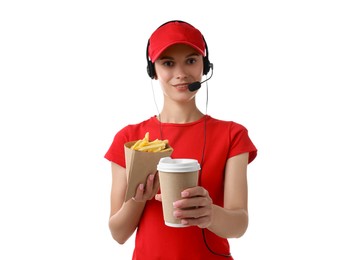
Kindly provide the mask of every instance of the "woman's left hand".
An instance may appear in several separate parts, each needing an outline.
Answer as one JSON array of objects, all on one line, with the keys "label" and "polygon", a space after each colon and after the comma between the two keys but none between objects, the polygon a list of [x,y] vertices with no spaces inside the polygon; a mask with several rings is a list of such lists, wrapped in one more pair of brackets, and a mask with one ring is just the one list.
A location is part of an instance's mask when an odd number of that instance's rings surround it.
[{"label": "woman's left hand", "polygon": [[182,199],[174,202],[173,205],[175,209],[173,213],[175,218],[181,219],[181,223],[186,225],[197,226],[201,228],[206,228],[210,226],[212,222],[213,218],[213,203],[211,198],[207,190],[200,186],[196,186],[198,187],[189,188],[181,192]]}]

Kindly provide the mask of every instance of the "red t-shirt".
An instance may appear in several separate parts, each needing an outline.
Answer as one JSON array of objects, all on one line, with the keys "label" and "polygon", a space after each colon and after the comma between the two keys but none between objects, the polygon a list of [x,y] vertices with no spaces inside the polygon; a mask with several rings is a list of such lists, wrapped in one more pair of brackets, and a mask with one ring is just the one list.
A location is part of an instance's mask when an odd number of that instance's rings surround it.
[{"label": "red t-shirt", "polygon": [[[205,116],[199,120],[187,124],[160,123],[155,116],[138,124],[126,126],[115,135],[114,140],[106,154],[105,158],[125,168],[124,143],[131,141],[142,139],[147,131],[151,140],[157,139],[167,139],[174,150],[171,156],[173,158],[189,158],[196,159],[201,163],[200,185],[207,189],[214,204],[223,207],[224,183],[224,172],[227,159],[243,153],[249,152],[249,164],[257,156],[257,149],[249,138],[247,129],[243,126],[234,122],[218,120],[209,116]],[[234,259],[231,257],[225,257],[211,253],[205,244],[201,229],[197,227],[173,228],[164,224],[161,202],[153,199],[147,202],[136,233],[133,260],[152,260],[156,259],[175,260],[195,260]],[[228,240],[218,236],[204,228],[207,245],[213,252],[220,254],[226,254],[230,253]]]}]

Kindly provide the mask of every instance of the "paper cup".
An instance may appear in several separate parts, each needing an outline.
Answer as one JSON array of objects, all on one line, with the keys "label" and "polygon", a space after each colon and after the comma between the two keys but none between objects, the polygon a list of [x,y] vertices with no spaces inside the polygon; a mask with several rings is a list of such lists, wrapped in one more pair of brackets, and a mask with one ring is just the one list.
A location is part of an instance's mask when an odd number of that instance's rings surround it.
[{"label": "paper cup", "polygon": [[159,173],[160,187],[161,191],[163,212],[164,220],[166,225],[172,227],[185,227],[189,225],[181,224],[181,219],[176,219],[173,215],[174,208],[172,203],[181,199],[181,192],[187,188],[194,187],[198,185],[198,181],[200,166],[197,160],[191,159],[173,159],[169,157],[165,157],[160,160],[157,166],[157,169]]}]

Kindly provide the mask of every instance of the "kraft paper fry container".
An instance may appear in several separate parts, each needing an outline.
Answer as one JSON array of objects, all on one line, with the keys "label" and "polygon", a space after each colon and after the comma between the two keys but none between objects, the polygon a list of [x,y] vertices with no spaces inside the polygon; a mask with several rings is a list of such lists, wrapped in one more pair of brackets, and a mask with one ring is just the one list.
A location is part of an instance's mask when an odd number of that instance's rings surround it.
[{"label": "kraft paper fry container", "polygon": [[[127,180],[128,184],[125,198],[125,202],[132,198],[135,194],[137,188],[139,184],[143,183],[145,184],[146,179],[148,175],[156,172],[158,163],[161,158],[166,157],[170,157],[174,149],[160,152],[152,152],[136,151],[129,148],[137,141],[133,141],[124,144],[125,155],[126,165],[126,172]],[[166,148],[171,148],[167,143]]]}]

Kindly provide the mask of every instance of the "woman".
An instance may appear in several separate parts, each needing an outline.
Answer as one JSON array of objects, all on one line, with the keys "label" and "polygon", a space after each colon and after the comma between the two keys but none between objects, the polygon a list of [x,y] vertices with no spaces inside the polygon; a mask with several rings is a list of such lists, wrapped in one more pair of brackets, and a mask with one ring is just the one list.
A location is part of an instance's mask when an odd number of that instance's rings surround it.
[{"label": "woman", "polygon": [[[148,75],[159,82],[163,91],[164,99],[163,107],[159,115],[150,118],[138,124],[126,126],[116,134],[114,140],[104,157],[112,162],[111,210],[109,224],[112,237],[121,244],[125,243],[132,234],[137,230],[133,260],[172,259],[210,259],[232,259],[227,238],[237,238],[245,234],[248,224],[247,189],[247,166],[256,156],[257,150],[250,139],[246,127],[234,122],[218,120],[208,115],[204,115],[197,107],[195,99],[202,77],[212,71],[212,65],[208,59],[208,49],[204,38],[198,29],[183,21],[170,21],[157,28],[148,41],[147,51]],[[201,166],[199,186],[182,191],[182,200],[174,202],[174,216],[190,227],[176,228],[165,226],[163,219],[159,182],[157,173],[151,173],[144,184],[139,184],[133,199],[124,203],[127,184],[124,154],[124,143],[142,138],[147,131],[150,135],[150,139],[167,139],[173,150],[172,158],[190,158],[197,159]]]}]

